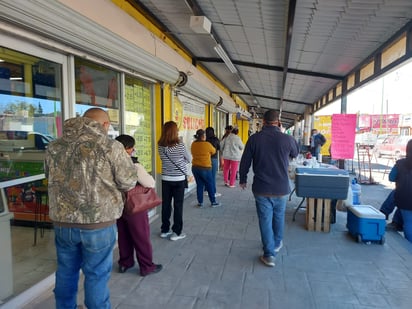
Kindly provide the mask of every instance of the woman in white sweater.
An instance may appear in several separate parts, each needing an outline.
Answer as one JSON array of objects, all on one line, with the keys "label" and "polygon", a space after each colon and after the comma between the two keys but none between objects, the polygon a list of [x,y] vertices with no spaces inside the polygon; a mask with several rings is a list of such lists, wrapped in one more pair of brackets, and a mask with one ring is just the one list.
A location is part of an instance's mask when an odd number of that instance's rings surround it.
[{"label": "woman in white sweater", "polygon": [[238,129],[234,128],[230,134],[224,139],[221,145],[222,155],[224,161],[223,170],[223,176],[225,185],[231,188],[235,188],[236,176],[244,147],[243,143],[238,135]]}]

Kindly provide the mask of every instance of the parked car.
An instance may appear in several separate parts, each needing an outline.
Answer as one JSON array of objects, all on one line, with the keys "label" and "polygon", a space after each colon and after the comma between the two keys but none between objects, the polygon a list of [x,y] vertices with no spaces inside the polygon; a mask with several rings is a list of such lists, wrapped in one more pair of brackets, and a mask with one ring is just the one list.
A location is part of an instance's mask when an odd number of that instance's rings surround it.
[{"label": "parked car", "polygon": [[411,136],[388,135],[382,142],[383,143],[377,143],[374,148],[375,154],[379,157],[386,156],[390,156],[396,158],[405,157],[406,155],[406,146],[409,140],[412,139],[412,136]]},{"label": "parked car", "polygon": [[27,150],[45,150],[50,142],[55,138],[38,132],[33,132],[14,130],[10,130],[8,131],[0,131],[0,152],[6,151]]}]

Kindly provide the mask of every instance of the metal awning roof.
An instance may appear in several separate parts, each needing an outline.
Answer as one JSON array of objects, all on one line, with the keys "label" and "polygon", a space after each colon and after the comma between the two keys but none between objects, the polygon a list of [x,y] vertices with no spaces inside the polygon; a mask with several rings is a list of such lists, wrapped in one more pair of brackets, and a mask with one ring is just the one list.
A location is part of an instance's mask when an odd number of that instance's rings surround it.
[{"label": "metal awning roof", "polygon": [[[409,43],[412,14],[412,1],[408,0],[219,0],[130,0],[128,1],[151,17],[162,29],[169,36],[191,55],[193,64],[203,66],[234,94],[238,95],[251,107],[255,107],[255,111],[261,113],[270,108],[281,110],[283,122],[290,127],[296,118],[302,116],[309,106],[313,112],[318,102],[338,84],[343,81],[368,59],[374,58],[402,29],[406,30]],[[197,33],[190,26],[190,16],[205,16],[212,24],[210,33]],[[232,73],[214,49],[217,44],[221,45],[234,65],[236,72]],[[385,71],[375,66],[374,78]],[[322,103],[327,103],[339,96],[334,93]],[[402,61],[410,57],[410,43],[408,48]],[[241,85],[238,80],[243,80],[246,85]],[[360,83],[358,77],[354,83]]]}]

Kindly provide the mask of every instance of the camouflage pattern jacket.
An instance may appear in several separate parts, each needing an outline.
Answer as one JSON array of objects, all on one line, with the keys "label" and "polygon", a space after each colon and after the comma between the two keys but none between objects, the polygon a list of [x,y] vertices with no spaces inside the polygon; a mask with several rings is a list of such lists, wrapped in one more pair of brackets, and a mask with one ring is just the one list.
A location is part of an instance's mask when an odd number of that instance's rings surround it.
[{"label": "camouflage pattern jacket", "polygon": [[123,209],[122,191],[128,191],[136,185],[137,179],[137,172],[132,163],[122,144],[115,140],[108,137],[103,127],[97,122],[91,119],[83,117],[69,119],[64,122],[64,132],[62,137],[50,143],[46,152],[45,163],[45,173],[48,180],[49,206],[49,216],[55,223],[82,224],[97,224],[112,221],[120,217]]}]

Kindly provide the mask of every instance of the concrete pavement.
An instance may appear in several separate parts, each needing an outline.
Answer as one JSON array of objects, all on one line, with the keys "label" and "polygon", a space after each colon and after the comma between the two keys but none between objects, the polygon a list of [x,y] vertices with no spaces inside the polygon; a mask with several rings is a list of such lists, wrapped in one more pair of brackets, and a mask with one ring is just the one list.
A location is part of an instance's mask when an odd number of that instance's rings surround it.
[{"label": "concrete pavement", "polygon": [[[112,307],[121,309],[138,308],[182,308],[186,309],[277,308],[299,309],[348,308],[401,308],[410,309],[412,305],[412,245],[396,232],[387,231],[385,245],[357,243],[347,232],[345,212],[338,211],[336,220],[329,233],[306,231],[305,226],[305,208],[299,211],[293,223],[292,218],[293,211],[301,199],[293,195],[287,206],[284,245],[276,259],[276,266],[272,268],[263,265],[259,260],[262,251],[253,195],[251,191],[225,187],[221,175],[218,175],[218,191],[223,195],[219,198],[223,207],[211,208],[206,197],[204,210],[194,207],[197,203],[194,192],[185,198],[184,219],[184,232],[188,235],[184,240],[172,241],[159,238],[160,226],[159,217],[151,223],[154,262],[163,264],[164,268],[160,273],[142,278],[138,274],[138,269],[134,268],[123,274],[117,273],[117,251],[110,284]],[[393,187],[386,184],[362,185],[362,202],[378,208]],[[46,309],[55,307],[52,293],[50,289],[25,309]],[[82,289],[79,293],[79,304],[82,304]]]}]

